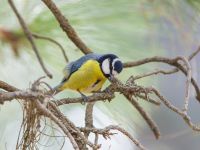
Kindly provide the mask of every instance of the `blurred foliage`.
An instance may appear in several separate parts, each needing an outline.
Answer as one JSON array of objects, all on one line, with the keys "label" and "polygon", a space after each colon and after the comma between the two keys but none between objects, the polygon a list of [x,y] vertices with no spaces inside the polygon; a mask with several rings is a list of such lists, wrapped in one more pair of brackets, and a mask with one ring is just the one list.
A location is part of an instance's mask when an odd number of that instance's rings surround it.
[{"label": "blurred foliage", "polygon": [[199,11],[200,11],[200,1],[198,0],[188,0],[186,1],[190,4]]}]

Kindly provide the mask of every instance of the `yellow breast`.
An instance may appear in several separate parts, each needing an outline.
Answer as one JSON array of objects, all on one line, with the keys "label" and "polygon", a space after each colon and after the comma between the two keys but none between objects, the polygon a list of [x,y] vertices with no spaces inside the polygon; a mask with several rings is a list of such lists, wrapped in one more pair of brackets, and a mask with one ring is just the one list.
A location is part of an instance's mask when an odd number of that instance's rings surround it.
[{"label": "yellow breast", "polygon": [[106,79],[106,78],[103,74],[101,70],[100,66],[98,62],[94,60],[89,60],[81,66],[78,70],[71,75],[69,79],[65,82],[61,88],[61,90],[67,89],[76,90],[85,93],[89,93],[100,90],[104,83],[105,83]]}]

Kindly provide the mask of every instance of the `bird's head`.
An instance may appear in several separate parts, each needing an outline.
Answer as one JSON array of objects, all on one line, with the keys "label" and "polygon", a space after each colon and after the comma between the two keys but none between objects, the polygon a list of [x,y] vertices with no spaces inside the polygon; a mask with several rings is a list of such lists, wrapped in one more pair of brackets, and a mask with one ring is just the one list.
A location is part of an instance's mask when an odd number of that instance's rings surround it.
[{"label": "bird's head", "polygon": [[101,56],[99,60],[101,69],[103,73],[107,78],[115,76],[121,72],[123,68],[123,65],[119,58],[116,55],[112,54],[106,54],[102,56]]}]

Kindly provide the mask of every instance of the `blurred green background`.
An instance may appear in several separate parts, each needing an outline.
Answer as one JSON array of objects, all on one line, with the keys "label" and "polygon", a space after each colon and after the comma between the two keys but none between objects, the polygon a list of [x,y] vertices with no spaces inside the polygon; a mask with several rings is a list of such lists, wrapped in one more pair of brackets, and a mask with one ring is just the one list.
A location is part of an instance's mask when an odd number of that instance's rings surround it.
[{"label": "blurred green background", "polygon": [[[136,60],[157,55],[160,56],[175,57],[177,55],[188,55],[199,47],[200,35],[200,0],[105,0],[54,0],[63,13],[69,20],[72,25],[83,40],[94,52],[101,53],[115,53],[124,61]],[[199,133],[195,133],[185,124],[181,118],[170,111],[163,106],[159,107],[140,101],[141,105],[152,115],[160,128],[162,134],[161,139],[156,140],[146,124],[137,112],[123,97],[119,95],[111,103],[107,103],[98,102],[95,107],[95,127],[102,127],[111,124],[117,124],[127,129],[133,136],[138,138],[143,145],[150,149],[157,150],[170,150],[189,149],[198,150],[200,146],[199,139]],[[18,87],[18,88],[25,89],[38,78],[44,75],[30,46],[24,37],[23,33],[17,20],[6,0],[0,0],[0,79]],[[70,61],[78,58],[83,55],[66,36],[62,31],[52,14],[41,1],[37,0],[33,1],[27,0],[14,0],[19,11],[28,24],[32,32],[51,37],[60,42],[65,48]],[[16,141],[22,117],[22,111],[19,103],[12,101],[0,106],[0,149],[5,149],[10,150],[15,149]],[[162,94],[177,106],[182,106],[183,102],[185,78],[179,73],[175,75],[165,76],[155,76],[138,81],[138,84],[145,86],[153,86],[158,87]],[[36,40],[39,51],[46,65],[55,78],[44,80],[54,87],[62,79],[62,70],[66,63],[58,47],[48,41]],[[134,145],[126,137],[117,135],[111,140],[107,141],[100,139],[103,144],[102,150],[107,149],[118,150],[125,149],[130,150],[134,149]],[[84,125],[84,112],[85,106],[78,104],[74,104],[69,106],[62,106],[62,111],[73,121],[79,126]],[[118,76],[123,82],[131,75],[137,75],[143,72],[148,72],[158,68],[169,68],[165,65],[159,64],[151,64],[126,70]],[[60,145],[56,140],[45,137],[41,139],[39,149],[59,149]],[[199,106],[194,99],[194,93],[191,97],[190,114],[195,122],[199,122]],[[200,58],[199,56],[192,60],[193,73],[194,77],[199,81],[199,74]],[[80,96],[77,93],[65,91],[56,98]],[[64,149],[71,149],[70,144],[66,143]],[[11,32],[13,35],[5,34],[5,30]]]}]

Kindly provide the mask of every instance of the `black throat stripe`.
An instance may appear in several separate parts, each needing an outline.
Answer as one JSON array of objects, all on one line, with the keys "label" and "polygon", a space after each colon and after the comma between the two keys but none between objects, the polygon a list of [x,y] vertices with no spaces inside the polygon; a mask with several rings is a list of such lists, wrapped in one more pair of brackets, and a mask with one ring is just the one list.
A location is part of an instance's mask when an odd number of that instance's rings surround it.
[{"label": "black throat stripe", "polygon": [[109,60],[109,64],[110,74],[112,74],[113,67],[112,64],[113,61]]},{"label": "black throat stripe", "polygon": [[99,79],[91,86],[94,87],[102,80]]}]

